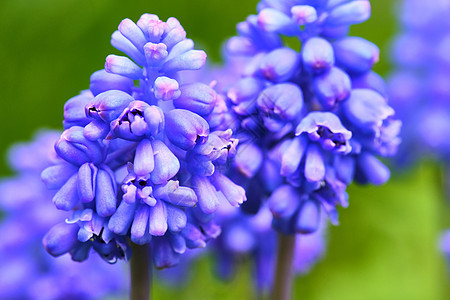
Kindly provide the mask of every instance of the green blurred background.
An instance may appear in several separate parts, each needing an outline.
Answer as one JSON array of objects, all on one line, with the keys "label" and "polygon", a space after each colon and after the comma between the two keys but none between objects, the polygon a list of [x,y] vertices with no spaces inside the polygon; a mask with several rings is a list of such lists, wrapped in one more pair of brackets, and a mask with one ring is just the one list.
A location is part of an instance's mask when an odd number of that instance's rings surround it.
[{"label": "green blurred background", "polygon": [[[130,1],[108,0],[1,0],[0,8],[0,90],[3,115],[0,125],[0,156],[5,157],[7,147],[14,142],[30,139],[37,128],[61,128],[64,101],[88,87],[90,74],[103,67],[105,56],[118,52],[109,45],[110,36],[124,17],[137,20],[143,12],[157,13],[163,20],[172,15],[178,18],[198,48],[205,49],[213,62],[220,62],[220,47],[224,39],[235,34],[235,25],[255,10],[257,0],[214,0]],[[442,191],[440,166],[428,162],[401,174],[395,174],[391,182],[382,187],[362,187],[354,186],[350,188],[350,208],[341,211],[341,225],[330,229],[327,256],[309,275],[298,278],[295,287],[295,299],[375,299],[450,299],[449,280],[446,276],[445,264],[437,249],[439,233],[448,224],[443,221],[449,218]],[[157,283],[153,292],[156,299],[253,299],[248,269],[244,268],[234,280],[226,284],[214,278],[208,261],[204,260],[195,270],[189,283],[180,290],[165,287]],[[396,30],[393,10],[396,0],[373,0],[372,18],[368,22],[352,27],[352,34],[362,36],[376,43],[382,50],[381,60],[375,70],[386,76],[389,70],[387,50],[389,42]],[[0,164],[0,175],[10,174],[4,159]]]}]

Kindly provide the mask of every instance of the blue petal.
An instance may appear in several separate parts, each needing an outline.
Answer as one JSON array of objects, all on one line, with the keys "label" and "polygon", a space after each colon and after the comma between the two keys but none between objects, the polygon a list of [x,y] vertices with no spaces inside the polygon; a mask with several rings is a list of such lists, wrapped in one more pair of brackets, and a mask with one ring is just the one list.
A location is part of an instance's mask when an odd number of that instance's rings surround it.
[{"label": "blue petal", "polygon": [[150,207],[147,205],[142,204],[138,206],[134,216],[134,219],[131,228],[131,236],[135,238],[140,238],[144,236],[148,231],[148,227],[150,211]]},{"label": "blue petal", "polygon": [[99,216],[103,217],[107,217],[112,215],[116,210],[116,202],[117,204],[116,195],[116,184],[113,175],[108,171],[104,169],[99,169],[98,171],[96,185],[96,209]]},{"label": "blue petal", "polygon": [[129,204],[124,201],[122,201],[114,214],[110,218],[108,225],[108,228],[113,232],[119,235],[126,235],[130,227],[135,215],[136,207],[137,203]]},{"label": "blue petal", "polygon": [[98,169],[94,165],[89,163],[84,163],[80,168],[78,172],[78,188],[81,201],[85,203],[93,200],[95,196],[95,184],[97,172]]},{"label": "blue petal", "polygon": [[284,176],[289,176],[293,174],[298,168],[305,152],[307,145],[307,140],[301,137],[296,137],[291,141],[285,150],[282,154],[281,161],[281,169],[280,174]]},{"label": "blue petal", "polygon": [[296,232],[304,234],[309,234],[315,232],[318,228],[320,224],[320,208],[319,204],[315,201],[311,200],[305,200],[302,204],[298,213],[296,223]]},{"label": "blue petal", "polygon": [[178,232],[182,230],[186,226],[187,222],[187,217],[185,212],[181,209],[175,206],[170,204],[166,204],[167,214],[167,219],[168,229],[172,232]]},{"label": "blue petal", "polygon": [[153,171],[155,166],[153,148],[152,150],[151,141],[147,139],[143,139],[137,146],[134,161],[134,171],[136,175],[140,176],[144,176],[149,174]]},{"label": "blue petal", "polygon": [[[101,93],[110,90],[120,90],[129,94],[132,92],[132,88],[134,84],[132,79],[122,76],[106,72],[104,69],[102,69],[93,73],[90,78],[90,84],[89,88],[93,95],[96,96]],[[83,107],[87,104],[86,103]]]},{"label": "blue petal", "polygon": [[143,78],[143,73],[142,69],[131,60],[127,57],[120,56],[114,55],[108,55],[106,59],[105,65],[105,69],[107,72],[127,77],[136,80]]},{"label": "blue petal", "polygon": [[180,71],[185,70],[197,70],[201,68],[205,65],[207,56],[205,52],[201,50],[191,50],[184,53],[166,62],[163,66],[163,70],[167,73]]},{"label": "blue petal", "polygon": [[351,87],[351,81],[349,76],[344,72],[338,68],[332,67],[329,71],[313,79],[313,86],[319,101],[323,105],[325,109],[329,109],[335,107],[336,104],[346,99],[350,95]]},{"label": "blue petal", "polygon": [[69,211],[73,209],[77,205],[79,200],[78,191],[78,176],[76,173],[71,177],[67,181],[58,191],[53,198],[53,202],[57,208],[62,210]]},{"label": "blue petal", "polygon": [[214,108],[216,101],[217,95],[215,91],[210,87],[202,83],[194,83],[190,84],[185,84],[180,87],[181,92],[181,96],[174,100],[174,106],[177,108],[190,110],[191,111],[202,116],[210,114]]},{"label": "blue petal", "polygon": [[192,179],[192,184],[195,191],[198,197],[198,201],[200,209],[205,213],[208,214],[214,213],[217,209],[219,205],[219,200],[216,194],[218,192],[215,188],[210,182],[208,178],[204,177],[194,176]]},{"label": "blue petal", "polygon": [[56,189],[62,187],[68,180],[71,176],[77,172],[77,167],[71,164],[65,163],[63,164],[59,164],[51,166],[43,170],[41,174],[41,178],[45,184],[48,189]]},{"label": "blue petal", "polygon": [[192,149],[196,144],[205,142],[209,132],[209,127],[207,122],[203,118],[196,114],[187,110],[181,109],[175,109],[166,113],[166,125],[165,129],[168,139],[176,146],[184,150]]},{"label": "blue petal", "polygon": [[298,190],[294,189],[291,185],[282,185],[273,192],[268,200],[268,204],[271,211],[275,218],[288,218],[294,214],[301,201],[301,196]]},{"label": "blue petal", "polygon": [[164,143],[159,140],[153,140],[152,145],[154,156],[154,169],[150,176],[151,179],[154,184],[162,184],[169,180],[176,175],[180,167],[180,163],[176,157],[167,147]]},{"label": "blue petal", "polygon": [[334,43],[333,46],[335,52],[337,63],[341,67],[349,72],[354,73],[364,73],[370,71],[372,67],[379,59],[379,48],[374,44],[362,38],[358,37],[346,37]]},{"label": "blue petal", "polygon": [[325,176],[325,164],[323,155],[321,151],[316,144],[309,143],[307,150],[305,161],[305,177],[308,182],[317,182],[323,180]]},{"label": "blue petal", "polygon": [[289,80],[294,74],[294,73],[299,71],[299,64],[300,60],[297,52],[289,48],[283,48],[278,48],[270,52],[264,56],[260,64],[260,72],[264,78],[273,82],[281,82]]},{"label": "blue petal", "polygon": [[43,243],[46,250],[53,256],[59,256],[68,252],[72,250],[78,241],[77,236],[78,230],[81,228],[76,224],[71,224],[61,223],[52,227],[46,234],[43,239]]},{"label": "blue petal", "polygon": [[163,236],[166,232],[168,228],[167,219],[167,213],[165,205],[162,201],[157,201],[155,206],[151,207],[150,206],[149,223],[149,233],[154,236]]},{"label": "blue petal", "polygon": [[304,66],[307,71],[314,73],[320,73],[325,71],[329,69],[333,66],[335,61],[333,48],[329,42],[325,39],[318,37],[312,37],[306,41],[302,49],[302,57]]},{"label": "blue petal", "polygon": [[327,24],[336,26],[345,25],[357,24],[366,21],[370,17],[371,11],[371,6],[369,1],[365,0],[356,0],[358,1],[353,1],[338,6],[332,10],[330,12],[326,21]]}]

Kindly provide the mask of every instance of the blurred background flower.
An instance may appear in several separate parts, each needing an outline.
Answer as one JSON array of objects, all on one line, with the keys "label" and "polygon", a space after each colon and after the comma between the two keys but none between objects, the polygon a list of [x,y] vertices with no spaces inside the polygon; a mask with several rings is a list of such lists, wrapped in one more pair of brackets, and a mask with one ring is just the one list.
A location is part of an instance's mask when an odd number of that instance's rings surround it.
[{"label": "blurred background flower", "polygon": [[[219,45],[228,37],[236,34],[235,25],[249,14],[254,13],[257,0],[236,1],[176,0],[168,2],[133,1],[126,2],[115,0],[107,1],[5,0],[0,2],[0,36],[2,40],[0,48],[0,81],[3,115],[1,124],[0,156],[5,157],[7,149],[13,142],[30,140],[38,127],[62,129],[62,115],[64,102],[88,86],[90,74],[103,67],[105,55],[115,52],[109,43],[111,34],[122,19],[128,17],[136,21],[143,12],[157,13],[163,20],[173,16],[177,17],[196,44],[196,48],[205,50],[212,61],[219,62],[221,58]],[[378,188],[351,186],[348,190],[352,202],[351,209],[340,210],[341,225],[329,229],[326,255],[308,275],[296,278],[294,295],[306,299],[448,299],[449,295],[444,259],[438,248],[438,240],[442,229],[449,226],[449,214],[444,212],[441,171],[435,163],[425,162],[414,167],[406,174],[395,174],[388,184]],[[210,263],[211,257],[199,259],[184,287],[177,289],[156,283],[153,292],[155,299],[177,298],[184,299],[219,299],[252,298],[250,268],[245,263],[229,282],[223,283],[216,278]],[[372,16],[370,20],[351,29],[351,35],[364,37],[380,47],[380,61],[373,69],[384,77],[389,71],[388,46],[397,29],[395,4],[400,1],[374,0],[372,4]],[[12,171],[2,159],[0,170],[2,176],[12,175]],[[6,258],[2,252],[0,262]]]}]

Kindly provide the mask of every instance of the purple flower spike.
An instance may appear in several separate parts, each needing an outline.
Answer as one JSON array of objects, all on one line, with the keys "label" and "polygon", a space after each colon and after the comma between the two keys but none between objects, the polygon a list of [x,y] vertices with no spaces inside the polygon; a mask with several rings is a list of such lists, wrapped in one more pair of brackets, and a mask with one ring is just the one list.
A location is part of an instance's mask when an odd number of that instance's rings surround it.
[{"label": "purple flower spike", "polygon": [[351,81],[349,76],[339,68],[332,67],[329,71],[321,75],[316,77],[313,82],[314,89],[316,93],[318,99],[325,109],[330,109],[335,107],[338,103],[343,101],[349,97],[351,90]]},{"label": "purple flower spike", "polygon": [[312,39],[307,40],[303,47],[301,55],[302,55],[303,64],[306,70],[313,73],[321,73],[331,68],[334,64],[335,60],[333,48],[330,43],[326,40],[322,38],[316,37],[310,38]]},{"label": "purple flower spike", "polygon": [[336,54],[337,64],[343,68],[351,73],[364,73],[370,71],[372,67],[379,59],[379,48],[374,44],[362,38],[358,37],[349,37],[342,39],[333,44],[333,47]]},{"label": "purple flower spike", "polygon": [[298,67],[300,62],[298,53],[290,48],[279,48],[265,55],[260,64],[260,71],[263,77],[268,80],[275,82],[280,82],[285,81],[289,79],[293,76],[296,71],[300,71]]},{"label": "purple flower spike", "polygon": [[204,143],[209,132],[209,127],[207,122],[203,118],[196,114],[187,110],[181,109],[175,109],[166,114],[166,126],[165,128],[167,136],[174,145],[184,150],[192,149],[195,145]]}]

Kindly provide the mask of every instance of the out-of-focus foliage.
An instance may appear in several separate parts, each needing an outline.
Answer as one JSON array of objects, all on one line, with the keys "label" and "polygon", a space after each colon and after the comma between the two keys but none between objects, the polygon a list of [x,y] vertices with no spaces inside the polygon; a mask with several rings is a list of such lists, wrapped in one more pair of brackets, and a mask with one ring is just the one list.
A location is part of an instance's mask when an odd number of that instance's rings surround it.
[{"label": "out-of-focus foliage", "polygon": [[[102,68],[105,57],[114,50],[109,43],[110,35],[125,16],[135,20],[144,12],[156,13],[162,18],[173,16],[178,18],[198,47],[203,48],[214,61],[220,61],[220,44],[225,38],[234,34],[236,23],[255,11],[257,1],[219,0],[124,1],[114,0],[39,0],[2,0],[0,4],[0,93],[2,109],[0,156],[4,157],[7,146],[16,141],[30,139],[35,129],[41,127],[61,128],[63,105],[65,101],[87,87],[90,73]],[[350,190],[351,206],[341,212],[341,225],[330,230],[330,241],[326,258],[308,275],[297,280],[294,295],[302,299],[419,299],[448,299],[449,280],[445,277],[444,262],[437,249],[438,237],[442,227],[444,203],[437,167],[424,164],[402,175],[396,175],[386,186],[365,188],[353,186]],[[250,274],[245,265],[229,285],[220,282],[213,275],[210,264],[205,259],[195,269],[190,282],[180,291],[154,283],[154,299],[251,299],[253,295],[251,291]],[[388,44],[396,28],[392,12],[395,0],[372,0],[372,18],[366,23],[353,27],[351,34],[361,36],[379,45],[382,51],[380,62],[374,69],[383,75],[388,73]],[[7,174],[5,163],[1,159],[0,174]]]}]

